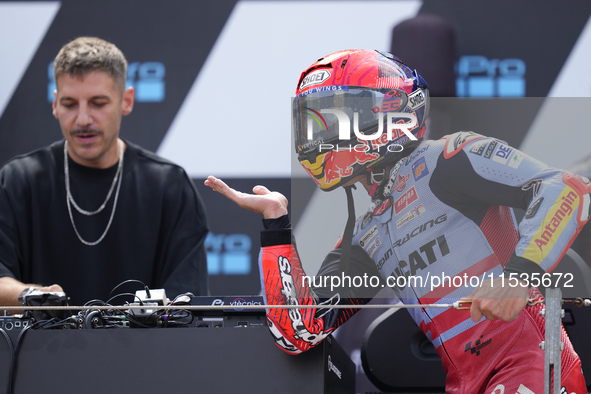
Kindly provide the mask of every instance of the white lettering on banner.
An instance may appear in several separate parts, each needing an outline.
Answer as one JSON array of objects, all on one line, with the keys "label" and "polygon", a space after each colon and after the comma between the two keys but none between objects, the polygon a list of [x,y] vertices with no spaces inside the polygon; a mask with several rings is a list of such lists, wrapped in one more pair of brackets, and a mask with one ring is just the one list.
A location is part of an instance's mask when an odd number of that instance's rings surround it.
[{"label": "white lettering on banner", "polygon": [[229,303],[230,306],[245,306],[262,305],[262,303],[261,302],[251,301],[247,301],[243,299],[237,299]]}]

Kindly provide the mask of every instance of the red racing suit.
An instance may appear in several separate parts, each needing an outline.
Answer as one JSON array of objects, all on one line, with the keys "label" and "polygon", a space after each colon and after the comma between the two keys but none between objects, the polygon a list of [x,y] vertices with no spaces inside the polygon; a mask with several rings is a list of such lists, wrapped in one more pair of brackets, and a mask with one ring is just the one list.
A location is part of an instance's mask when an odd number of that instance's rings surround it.
[{"label": "red racing suit", "polygon": [[[502,277],[506,280],[505,286],[516,286],[518,277],[529,284],[531,298],[540,299],[539,284],[568,285],[568,277],[551,276],[552,271],[589,217],[591,184],[588,179],[549,167],[500,141],[470,132],[459,132],[435,141],[423,141],[410,155],[394,164],[387,180],[373,193],[370,209],[355,222],[348,273],[340,272],[341,246],[327,255],[316,277],[305,277],[289,230],[283,217],[261,234],[260,274],[267,304],[277,305],[323,305],[318,309],[268,309],[267,314],[270,331],[279,347],[295,355],[315,346],[356,312],[355,305],[364,304],[384,286],[392,286],[402,302],[410,304],[451,303],[469,295],[483,280]],[[510,322],[482,320],[474,324],[468,310],[425,308],[409,309],[409,313],[437,350],[447,374],[446,389],[447,393],[543,394],[544,352],[538,347],[544,336],[544,320],[539,314],[542,304],[524,308],[517,320]],[[567,393],[587,393],[579,359],[563,330],[562,383]],[[527,211],[518,226],[511,206]],[[351,305],[348,309],[330,308],[334,304]],[[361,285],[363,277],[376,279]]]}]

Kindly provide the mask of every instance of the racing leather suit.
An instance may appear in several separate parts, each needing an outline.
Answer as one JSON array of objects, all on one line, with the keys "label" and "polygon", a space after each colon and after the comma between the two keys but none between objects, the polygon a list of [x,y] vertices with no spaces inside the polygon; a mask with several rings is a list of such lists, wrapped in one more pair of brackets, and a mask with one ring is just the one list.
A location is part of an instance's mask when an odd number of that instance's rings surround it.
[{"label": "racing leather suit", "polygon": [[[538,286],[539,278],[563,286],[568,279],[547,275],[562,257],[588,218],[591,187],[588,179],[549,167],[498,140],[469,132],[459,132],[435,141],[423,141],[411,154],[394,165],[387,180],[374,192],[370,209],[355,222],[348,273],[339,270],[340,246],[329,254],[314,279],[305,279],[289,229],[282,228],[288,221],[283,218],[261,233],[260,273],[267,304],[307,305],[324,304],[322,309],[267,309],[270,330],[277,344],[286,351],[295,355],[316,345],[356,312],[355,305],[366,303],[384,285],[392,286],[401,301],[410,304],[451,303],[469,295],[482,280],[505,277],[505,287],[518,285],[516,276],[526,280],[530,286]],[[408,308],[412,318],[433,344],[442,361],[447,374],[446,389],[447,393],[465,393],[526,394],[543,392],[543,352],[538,346],[544,336],[544,319],[538,316],[543,304],[525,307],[517,320],[510,322],[482,320],[474,324],[468,310],[433,308]],[[563,330],[562,383],[568,393],[587,393],[579,359]],[[378,276],[371,286],[346,285],[329,291],[323,277],[338,276],[346,282],[345,275],[350,278]],[[510,206],[527,211],[519,226]],[[530,298],[542,299],[536,287],[531,287]],[[352,305],[349,309],[329,308],[334,304]]]}]

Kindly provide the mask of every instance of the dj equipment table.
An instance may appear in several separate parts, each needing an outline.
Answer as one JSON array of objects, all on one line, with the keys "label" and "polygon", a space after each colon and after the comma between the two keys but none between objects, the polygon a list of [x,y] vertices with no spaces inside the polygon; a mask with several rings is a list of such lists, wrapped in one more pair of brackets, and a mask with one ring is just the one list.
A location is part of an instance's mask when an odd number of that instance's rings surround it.
[{"label": "dj equipment table", "polygon": [[[266,326],[255,327],[209,328],[182,327],[170,328],[124,328],[69,330],[29,330],[25,333],[18,355],[14,394],[42,393],[81,394],[127,393],[131,394],[166,393],[354,393],[355,366],[333,337],[329,337],[318,347],[297,356],[288,355],[276,346]],[[0,394],[7,388],[11,354],[3,335],[0,339]]]}]

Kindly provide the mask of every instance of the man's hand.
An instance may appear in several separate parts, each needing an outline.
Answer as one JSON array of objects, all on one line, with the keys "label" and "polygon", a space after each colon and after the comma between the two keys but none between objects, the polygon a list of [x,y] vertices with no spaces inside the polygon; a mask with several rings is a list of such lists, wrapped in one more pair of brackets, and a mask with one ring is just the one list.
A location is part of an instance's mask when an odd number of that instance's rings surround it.
[{"label": "man's hand", "polygon": [[50,286],[40,287],[38,290],[42,292],[64,292],[61,286],[57,284],[54,284]]},{"label": "man's hand", "polygon": [[[0,277],[0,306],[20,306],[18,299],[19,296],[22,291],[30,287],[37,287],[40,291],[47,292],[64,292],[61,286],[56,284],[49,286],[43,287],[39,285],[23,283],[11,277]],[[21,313],[17,311],[13,313]]]},{"label": "man's hand", "polygon": [[277,192],[271,192],[266,187],[258,185],[253,188],[253,194],[249,194],[237,191],[229,187],[221,180],[213,176],[209,176],[204,184],[214,190],[222,194],[242,208],[258,213],[262,214],[265,219],[271,219],[278,218],[288,213],[287,207],[289,202],[286,197]]},{"label": "man's hand", "polygon": [[492,280],[485,280],[480,287],[473,291],[469,297],[463,298],[472,300],[470,311],[471,317],[474,322],[478,322],[484,315],[489,320],[500,319],[504,321],[512,321],[518,318],[520,312],[528,303],[529,288],[524,283],[520,281],[518,286],[510,286],[505,279],[503,287],[503,278],[496,278]]}]

